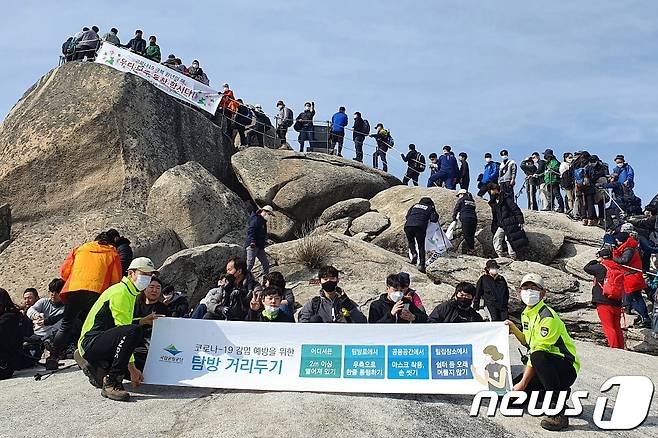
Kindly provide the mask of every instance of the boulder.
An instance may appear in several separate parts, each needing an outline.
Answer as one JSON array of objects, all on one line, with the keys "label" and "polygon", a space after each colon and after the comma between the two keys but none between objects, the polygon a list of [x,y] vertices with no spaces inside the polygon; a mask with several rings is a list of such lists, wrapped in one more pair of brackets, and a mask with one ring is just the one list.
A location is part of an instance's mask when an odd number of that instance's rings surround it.
[{"label": "boulder", "polygon": [[249,216],[245,203],[234,193],[197,162],[189,162],[169,169],[161,175],[150,190],[146,212],[171,226],[188,248],[223,241],[244,244]]},{"label": "boulder", "polygon": [[[526,259],[538,262],[544,264],[551,264],[560,251],[565,240],[565,236],[562,232],[550,229],[543,229],[533,225],[526,225],[524,228],[529,241],[529,244],[523,255]],[[496,257],[493,245],[493,235],[489,226],[479,230],[476,236],[477,241],[481,244],[482,250],[481,254],[490,257]]]},{"label": "boulder", "polygon": [[369,212],[353,220],[350,230],[351,234],[358,234],[364,232],[369,235],[376,235],[380,233],[390,225],[390,221],[388,217],[378,212]]},{"label": "boulder", "polygon": [[368,198],[383,190],[400,183],[398,179],[386,173],[369,167],[354,161],[319,153],[302,154],[288,151],[262,148],[248,148],[232,156],[231,163],[238,178],[258,206],[269,204],[294,221],[295,227],[283,238],[288,238],[305,223],[316,220],[327,208],[341,201],[357,197]]},{"label": "boulder", "polygon": [[319,218],[319,225],[321,225],[335,220],[348,217],[354,219],[370,211],[370,204],[369,200],[362,198],[353,198],[342,201],[335,204],[326,209]]},{"label": "boulder", "polygon": [[244,257],[244,251],[243,246],[224,243],[217,243],[200,246],[183,250],[174,254],[167,258],[159,269],[160,275],[164,282],[173,285],[177,291],[185,291],[191,305],[196,305],[206,294],[208,290],[216,286],[219,276],[225,269],[227,260],[231,257],[236,256]]},{"label": "boulder", "polygon": [[596,253],[600,248],[600,246],[589,246],[581,244],[569,242],[565,242],[561,252],[555,262],[568,273],[576,277],[585,281],[592,281],[592,277],[583,270],[584,266],[592,260],[596,258]]},{"label": "boulder", "polygon": [[11,228],[12,222],[11,209],[9,204],[4,204],[0,205],[0,242],[8,241],[11,237]]},{"label": "boulder", "polygon": [[339,234],[347,235],[351,224],[352,224],[352,219],[349,217],[342,217],[344,218],[334,220],[319,226],[310,233],[313,235],[320,235],[325,234],[331,232]]},{"label": "boulder", "polygon": [[110,67],[94,63],[71,62],[54,69],[34,84],[13,108],[0,127],[0,199],[12,204],[15,221],[35,221],[43,217],[83,213],[94,209],[126,207],[144,211],[150,187],[165,170],[188,161],[197,161],[218,179],[231,187],[237,186],[229,165],[231,146],[219,128],[201,112],[187,106],[134,75],[120,72]]},{"label": "boulder", "polygon": [[97,234],[113,227],[130,240],[135,257],[142,256],[151,257],[157,266],[172,254],[181,250],[184,246],[174,231],[158,220],[143,213],[126,209],[104,209],[67,217],[52,217],[24,228],[0,255],[0,286],[10,291],[13,297],[19,298],[26,287],[35,287],[42,291],[47,290],[47,284],[54,278],[59,276],[59,268],[74,247],[94,239]]}]

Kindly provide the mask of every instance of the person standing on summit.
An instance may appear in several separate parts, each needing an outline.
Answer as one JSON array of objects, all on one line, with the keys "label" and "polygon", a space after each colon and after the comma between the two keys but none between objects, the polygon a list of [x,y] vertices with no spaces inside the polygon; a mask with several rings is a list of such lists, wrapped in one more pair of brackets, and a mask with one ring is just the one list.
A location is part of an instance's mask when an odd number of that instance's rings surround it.
[{"label": "person standing on summit", "polygon": [[300,132],[298,139],[300,146],[300,152],[304,152],[304,141],[309,141],[309,148],[315,140],[314,131],[313,119],[316,113],[315,110],[314,102],[306,102],[304,111],[297,116],[296,123],[297,130]]},{"label": "person standing on summit", "polygon": [[469,165],[467,161],[468,157],[467,153],[462,152],[458,154],[460,164],[458,182],[460,186],[460,189],[465,189],[468,193],[470,184],[470,174]]},{"label": "person standing on summit", "polygon": [[341,106],[339,109],[339,111],[332,116],[330,139],[332,154],[335,153],[335,147],[337,142],[338,146],[338,151],[337,155],[342,158],[342,152],[345,133],[344,129],[348,124],[348,119],[345,107]]},{"label": "person standing on summit", "polygon": [[427,183],[427,187],[432,187],[436,186],[441,187],[444,183],[446,188],[454,191],[459,173],[459,169],[456,158],[451,152],[451,147],[447,145],[443,147],[443,154],[438,159],[438,169],[436,173],[432,174]]},{"label": "person standing on summit", "polygon": [[484,154],[485,163],[486,163],[482,174],[479,175],[478,180],[479,181],[478,188],[479,190],[477,194],[478,197],[483,197],[485,193],[489,190],[489,185],[493,183],[497,185],[498,183],[499,171],[500,163],[496,162],[492,159],[492,154],[488,152]]},{"label": "person standing on summit", "polygon": [[275,120],[276,126],[276,133],[281,145],[286,143],[287,132],[290,127],[293,123],[293,113],[291,109],[285,106],[284,102],[280,99],[277,103],[278,112]]},{"label": "person standing on summit", "polygon": [[502,191],[513,197],[517,171],[517,165],[514,160],[509,160],[509,155],[507,150],[504,149],[500,151],[501,162],[502,161],[499,171],[498,182]]},{"label": "person standing on summit", "polygon": [[142,56],[146,56],[146,42],[143,38],[143,32],[139,29],[135,31],[135,37],[129,41],[125,46],[121,46],[128,49],[132,52]]},{"label": "person standing on summit", "polygon": [[361,112],[354,112],[354,124],[352,128],[353,132],[353,139],[355,147],[355,157],[353,160],[358,162],[363,163],[363,144],[366,138],[369,134],[370,129],[369,122],[362,118]]},{"label": "person standing on summit", "polygon": [[409,151],[406,155],[400,154],[402,159],[407,165],[407,170],[402,183],[406,186],[410,180],[412,181],[414,186],[418,186],[419,175],[425,170],[426,165],[424,156],[416,150],[415,144],[409,144]]}]

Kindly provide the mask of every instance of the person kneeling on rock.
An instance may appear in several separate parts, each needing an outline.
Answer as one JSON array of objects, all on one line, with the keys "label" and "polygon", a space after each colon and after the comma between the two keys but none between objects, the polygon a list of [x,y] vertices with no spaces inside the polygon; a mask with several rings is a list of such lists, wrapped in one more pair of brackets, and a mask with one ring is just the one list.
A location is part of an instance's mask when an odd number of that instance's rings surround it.
[{"label": "person kneeling on rock", "polygon": [[152,313],[139,320],[138,324],[132,324],[137,295],[151,284],[152,276],[157,273],[153,263],[149,258],[140,257],[133,260],[129,266],[127,275],[118,283],[105,290],[94,304],[84,322],[74,358],[93,386],[102,388],[101,395],[112,400],[126,401],[131,397],[122,384],[126,368],[133,386],[139,386],[143,380],[142,372],[135,366],[133,353],[138,346],[143,344],[144,334],[143,326],[152,324],[158,315]]},{"label": "person kneeling on rock", "polygon": [[270,322],[290,322],[294,323],[294,320],[285,312],[280,309],[282,299],[284,298],[284,293],[281,288],[274,286],[269,286],[258,292],[254,291],[250,304],[249,310],[245,319],[247,321]]},{"label": "person kneeling on rock", "polygon": [[390,274],[386,280],[386,293],[382,294],[379,298],[371,303],[369,311],[368,323],[400,323],[404,324],[415,323],[423,323],[427,322],[427,314],[416,306],[410,296],[405,296],[404,287],[399,274]]},{"label": "person kneeling on rock", "polygon": [[[523,277],[519,291],[520,298],[526,306],[521,316],[522,330],[509,320],[504,321],[512,335],[513,333],[521,344],[528,348],[528,354],[523,361],[526,365],[523,375],[520,379],[515,379],[513,391],[540,392],[552,391],[551,408],[555,408],[560,390],[569,392],[577,377],[580,365],[575,346],[563,322],[555,311],[544,303],[546,291],[542,277],[536,274],[528,274]],[[544,418],[541,422],[541,428],[552,431],[558,431],[567,428],[569,424],[568,418],[564,415],[565,406],[559,414]]]}]

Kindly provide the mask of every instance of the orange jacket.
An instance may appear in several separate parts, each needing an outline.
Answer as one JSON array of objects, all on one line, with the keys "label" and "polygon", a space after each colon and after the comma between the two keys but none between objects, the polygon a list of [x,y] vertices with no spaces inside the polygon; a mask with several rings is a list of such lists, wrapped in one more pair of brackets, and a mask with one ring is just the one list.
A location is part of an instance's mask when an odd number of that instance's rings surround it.
[{"label": "orange jacket", "polygon": [[238,106],[239,108],[239,103],[235,99],[234,94],[232,90],[227,90],[229,91],[224,92],[219,105],[220,108],[226,108],[233,113],[237,112]]},{"label": "orange jacket", "polygon": [[122,280],[122,270],[120,256],[113,245],[102,245],[98,242],[92,241],[75,248],[66,259],[60,270],[60,276],[66,281],[61,293],[65,302],[65,294],[70,291],[92,291],[100,294],[112,285]]}]

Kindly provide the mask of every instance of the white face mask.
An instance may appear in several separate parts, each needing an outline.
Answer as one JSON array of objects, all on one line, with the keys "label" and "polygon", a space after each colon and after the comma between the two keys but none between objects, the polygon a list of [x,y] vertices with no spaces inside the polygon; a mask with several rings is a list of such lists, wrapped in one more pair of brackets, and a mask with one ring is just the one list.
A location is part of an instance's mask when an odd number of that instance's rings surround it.
[{"label": "white face mask", "polygon": [[508,160],[508,156],[506,155],[502,155],[501,158],[503,161],[507,161]]},{"label": "white face mask", "polygon": [[311,107],[310,106],[306,106],[305,109],[305,110],[310,111],[311,109]]},{"label": "white face mask", "polygon": [[617,167],[621,168],[622,167],[624,166],[624,163],[617,163]]},{"label": "white face mask", "polygon": [[403,298],[404,294],[404,292],[400,291],[396,291],[390,294],[390,298],[392,301],[397,303],[399,301]]},{"label": "white face mask", "polygon": [[270,216],[267,214],[262,216],[263,218],[266,222],[269,221]]},{"label": "white face mask", "polygon": [[521,289],[521,298],[522,302],[528,306],[533,306],[537,304],[541,299],[540,292],[532,289]]},{"label": "white face mask", "polygon": [[485,162],[488,163],[490,163],[492,160],[492,158],[485,158]]},{"label": "white face mask", "polygon": [[573,158],[567,158],[566,162],[568,163],[572,163],[573,162]]},{"label": "white face mask", "polygon": [[283,106],[280,105],[276,107],[280,110],[283,109]]},{"label": "white face mask", "polygon": [[493,268],[489,269],[489,271],[490,275],[494,276],[498,274],[498,269],[494,268]]},{"label": "white face mask", "polygon": [[272,314],[276,313],[279,311],[279,307],[269,306],[265,305],[264,308],[264,309],[267,313]]},{"label": "white face mask", "polygon": [[138,274],[136,280],[134,284],[137,290],[141,292],[147,288],[151,282],[151,276],[149,275]]}]

